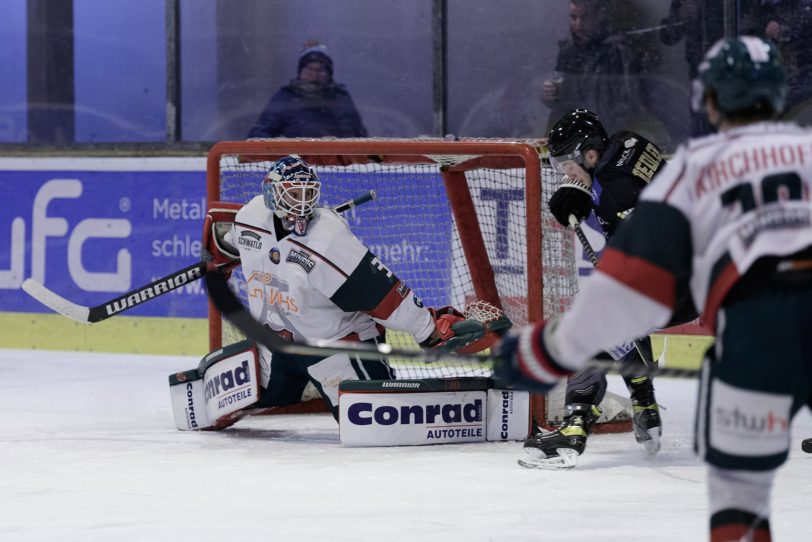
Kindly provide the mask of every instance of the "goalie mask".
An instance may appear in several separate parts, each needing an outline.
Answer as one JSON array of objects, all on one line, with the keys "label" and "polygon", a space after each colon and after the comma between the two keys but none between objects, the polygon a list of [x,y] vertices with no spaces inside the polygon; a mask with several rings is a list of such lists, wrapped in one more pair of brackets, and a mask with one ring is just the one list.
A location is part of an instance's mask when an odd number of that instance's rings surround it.
[{"label": "goalie mask", "polygon": [[574,163],[588,172],[592,170],[585,163],[584,154],[587,150],[594,149],[602,152],[607,144],[608,136],[597,115],[585,109],[576,109],[561,118],[553,127],[550,132],[548,142],[551,166],[559,173],[567,174]]},{"label": "goalie mask", "polygon": [[276,161],[261,184],[266,207],[274,211],[275,215],[280,218],[285,229],[300,236],[306,235],[309,223],[313,216],[319,201],[321,184],[315,170],[297,155],[292,155]]}]

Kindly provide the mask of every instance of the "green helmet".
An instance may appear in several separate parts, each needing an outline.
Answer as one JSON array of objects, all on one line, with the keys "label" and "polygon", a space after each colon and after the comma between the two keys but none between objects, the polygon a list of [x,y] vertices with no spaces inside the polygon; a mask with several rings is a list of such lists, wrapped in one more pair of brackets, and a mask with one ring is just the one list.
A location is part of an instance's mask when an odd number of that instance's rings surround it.
[{"label": "green helmet", "polygon": [[719,108],[724,114],[752,108],[761,101],[766,101],[776,113],[780,113],[784,108],[787,92],[786,77],[780,56],[774,45],[760,38],[751,36],[739,36],[732,39],[722,39],[711,47],[698,67],[698,78],[694,81],[693,100],[693,109],[701,112],[705,94],[712,89],[715,93]]}]

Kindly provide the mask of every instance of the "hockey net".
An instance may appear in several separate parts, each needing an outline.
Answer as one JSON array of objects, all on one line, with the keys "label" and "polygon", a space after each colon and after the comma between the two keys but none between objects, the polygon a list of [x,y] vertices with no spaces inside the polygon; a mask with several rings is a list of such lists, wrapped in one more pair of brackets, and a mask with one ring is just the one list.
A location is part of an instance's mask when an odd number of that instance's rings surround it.
[{"label": "hockey net", "polygon": [[[261,182],[274,160],[289,154],[299,154],[316,169],[322,182],[322,205],[334,207],[374,189],[377,199],[343,213],[355,235],[430,307],[451,305],[461,309],[474,300],[487,301],[502,309],[517,327],[564,311],[570,304],[578,289],[574,236],[554,219],[545,204],[559,181],[549,166],[543,164],[546,152],[543,141],[478,139],[474,140],[278,139],[220,142],[208,154],[208,200],[245,203],[260,193]],[[427,364],[391,359],[398,378],[409,379],[490,376],[490,367],[447,361]],[[212,350],[240,339],[239,334],[210,305],[210,346]],[[550,399],[534,398],[533,408],[535,419],[552,424],[562,416],[563,404],[560,391]],[[410,336],[387,331],[387,342],[400,348],[418,348]],[[232,275],[232,287],[245,298],[245,279],[238,267]]]}]

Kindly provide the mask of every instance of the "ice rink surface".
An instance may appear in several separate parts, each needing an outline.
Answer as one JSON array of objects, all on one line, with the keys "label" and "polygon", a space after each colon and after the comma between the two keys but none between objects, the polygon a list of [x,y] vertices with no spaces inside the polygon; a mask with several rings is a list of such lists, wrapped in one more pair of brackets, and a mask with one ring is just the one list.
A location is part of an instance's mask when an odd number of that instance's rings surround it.
[{"label": "ice rink surface", "polygon": [[[654,460],[647,459],[631,434],[592,436],[577,468],[571,471],[526,470],[516,465],[521,443],[494,443],[392,448],[346,448],[339,445],[337,424],[327,415],[274,416],[244,420],[221,434],[177,432],[171,419],[167,380],[169,373],[197,366],[197,358],[0,350],[0,541],[221,541],[225,540],[430,541],[699,541],[707,539],[705,471],[690,450],[696,381],[659,379],[656,386],[665,424],[664,448]],[[800,451],[800,437],[812,436],[812,416],[804,410],[794,422],[791,458],[779,473],[773,496],[772,530],[776,541],[812,541],[812,455]],[[610,389],[623,394],[622,381],[610,380]]]}]

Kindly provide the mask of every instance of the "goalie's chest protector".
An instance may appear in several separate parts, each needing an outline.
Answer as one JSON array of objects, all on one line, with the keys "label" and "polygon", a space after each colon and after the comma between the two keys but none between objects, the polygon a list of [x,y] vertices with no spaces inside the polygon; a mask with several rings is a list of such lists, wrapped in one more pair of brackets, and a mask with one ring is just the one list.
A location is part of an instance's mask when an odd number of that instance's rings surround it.
[{"label": "goalie's chest protector", "polygon": [[329,299],[358,265],[368,250],[353,234],[346,223],[336,212],[318,208],[305,236],[298,236],[281,230],[275,222],[273,212],[265,207],[262,196],[258,196],[240,210],[230,234],[230,243],[239,248],[249,305],[252,314],[275,330],[286,330],[292,332],[296,341],[337,340],[356,332],[362,340],[375,337],[379,333],[369,315],[360,312],[346,313]]}]

